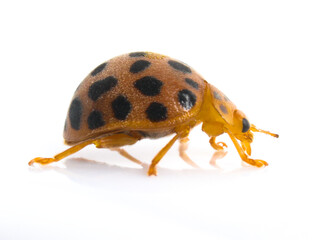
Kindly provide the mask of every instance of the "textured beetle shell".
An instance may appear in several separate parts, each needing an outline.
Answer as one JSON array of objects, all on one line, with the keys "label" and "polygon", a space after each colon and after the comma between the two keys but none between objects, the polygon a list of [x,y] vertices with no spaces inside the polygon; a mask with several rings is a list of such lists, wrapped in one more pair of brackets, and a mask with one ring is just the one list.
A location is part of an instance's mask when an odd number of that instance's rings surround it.
[{"label": "textured beetle shell", "polygon": [[[159,54],[144,52],[137,52],[116,57],[100,65],[87,76],[78,87],[73,97],[66,120],[64,132],[64,136],[66,143],[73,144],[85,140],[98,137],[105,134],[112,134],[116,132],[141,131],[146,133],[150,132],[154,132],[165,135],[171,132],[175,127],[192,119],[196,116],[200,109],[203,99],[204,92],[206,84],[202,77],[191,68],[181,62]],[[151,89],[144,85],[145,81],[135,82],[144,78],[148,80],[155,79],[159,81]],[[96,89],[101,80],[110,81],[104,86],[105,91]],[[147,90],[147,95],[136,86]],[[160,108],[160,114],[156,113]],[[96,91],[91,91],[94,87]],[[148,112],[148,108],[153,109]]]}]

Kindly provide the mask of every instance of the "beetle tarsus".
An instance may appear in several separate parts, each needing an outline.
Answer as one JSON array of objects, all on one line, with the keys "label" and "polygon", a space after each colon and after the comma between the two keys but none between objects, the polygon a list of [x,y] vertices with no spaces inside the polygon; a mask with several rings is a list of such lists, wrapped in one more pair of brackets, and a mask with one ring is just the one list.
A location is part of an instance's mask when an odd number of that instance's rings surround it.
[{"label": "beetle tarsus", "polygon": [[57,161],[56,159],[52,158],[46,158],[39,157],[35,158],[30,161],[29,161],[28,165],[31,166],[35,163],[37,163],[43,165],[44,165]]},{"label": "beetle tarsus", "polygon": [[265,167],[269,165],[266,161],[257,159],[252,159],[248,158],[243,161],[253,166],[261,168],[261,167]]},{"label": "beetle tarsus", "polygon": [[148,172],[148,176],[157,176],[157,171],[155,167],[154,166],[150,166]]},{"label": "beetle tarsus", "polygon": [[225,142],[220,142],[216,143],[216,141],[215,143],[216,137],[211,137],[209,141],[211,146],[216,150],[219,151],[223,150],[227,148],[227,144],[223,143]]}]

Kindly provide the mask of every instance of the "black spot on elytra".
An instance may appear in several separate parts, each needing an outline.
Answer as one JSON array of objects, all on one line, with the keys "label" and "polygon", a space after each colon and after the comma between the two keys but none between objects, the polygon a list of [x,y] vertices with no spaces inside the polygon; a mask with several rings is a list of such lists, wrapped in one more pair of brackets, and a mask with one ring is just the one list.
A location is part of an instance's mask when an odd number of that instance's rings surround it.
[{"label": "black spot on elytra", "polygon": [[150,96],[155,96],[159,94],[161,90],[161,88],[163,84],[161,81],[154,77],[150,76],[146,76],[138,80],[134,83],[134,87],[138,89],[143,95]]},{"label": "black spot on elytra", "polygon": [[189,78],[185,78],[186,83],[188,84],[195,89],[199,90],[198,89],[199,87],[198,83],[193,80]]},{"label": "black spot on elytra", "polygon": [[156,102],[152,102],[149,106],[146,111],[147,118],[152,122],[158,122],[166,120],[168,116],[167,115],[167,109],[163,104]]},{"label": "black spot on elytra", "polygon": [[75,98],[71,103],[68,114],[71,126],[73,129],[78,130],[80,129],[80,126],[82,114],[83,109],[81,101],[77,98]]},{"label": "black spot on elytra", "polygon": [[222,104],[220,104],[219,107],[221,111],[225,114],[229,113],[228,112],[227,108]]},{"label": "black spot on elytra", "polygon": [[190,109],[195,105],[196,101],[196,96],[191,91],[187,89],[182,89],[184,90],[179,91],[178,95],[178,99],[180,104],[185,110],[189,110]]},{"label": "black spot on elytra", "polygon": [[92,71],[91,74],[93,76],[97,75],[99,73],[104,70],[107,64],[106,62],[101,64]]},{"label": "black spot on elytra", "polygon": [[171,67],[175,69],[184,73],[191,73],[191,69],[187,66],[179,62],[171,60],[169,60],[168,63]]},{"label": "black spot on elytra", "polygon": [[146,56],[146,53],[144,52],[133,52],[128,55],[131,57],[142,57]]},{"label": "black spot on elytra", "polygon": [[149,67],[151,63],[149,61],[143,60],[139,60],[135,62],[131,65],[130,70],[131,73],[137,73],[142,71]]},{"label": "black spot on elytra", "polygon": [[88,94],[89,98],[95,101],[103,94],[105,93],[117,85],[118,81],[115,77],[111,76],[93,83],[89,88],[89,90]]},{"label": "black spot on elytra", "polygon": [[249,121],[245,118],[243,118],[242,121],[243,126],[242,131],[243,133],[247,132],[250,128],[250,124]]},{"label": "black spot on elytra", "polygon": [[105,121],[103,119],[102,113],[99,111],[96,110],[92,111],[88,117],[88,119],[87,120],[89,129],[93,130],[94,129],[101,127],[105,125]]},{"label": "black spot on elytra", "polygon": [[132,107],[130,102],[129,101],[125,96],[121,95],[119,95],[115,100],[114,99],[112,103],[112,107],[114,114],[115,118],[116,118],[119,120],[125,120],[131,111]]},{"label": "black spot on elytra", "polygon": [[222,98],[220,94],[216,91],[214,91],[213,94],[214,94],[214,98],[218,100],[222,100]]}]

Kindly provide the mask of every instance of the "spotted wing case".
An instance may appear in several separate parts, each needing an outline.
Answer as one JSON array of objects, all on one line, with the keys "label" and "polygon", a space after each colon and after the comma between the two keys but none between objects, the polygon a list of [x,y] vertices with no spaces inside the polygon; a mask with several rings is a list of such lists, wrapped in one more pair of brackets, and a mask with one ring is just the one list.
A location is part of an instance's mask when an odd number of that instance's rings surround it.
[{"label": "spotted wing case", "polygon": [[165,132],[173,128],[183,122],[190,120],[199,112],[203,99],[205,84],[203,78],[187,65],[178,61],[162,55],[146,52],[136,52],[116,57],[100,65],[89,74],[82,82],[77,89],[72,99],[66,120],[64,132],[64,136],[66,143],[72,144],[102,135],[135,130]]}]

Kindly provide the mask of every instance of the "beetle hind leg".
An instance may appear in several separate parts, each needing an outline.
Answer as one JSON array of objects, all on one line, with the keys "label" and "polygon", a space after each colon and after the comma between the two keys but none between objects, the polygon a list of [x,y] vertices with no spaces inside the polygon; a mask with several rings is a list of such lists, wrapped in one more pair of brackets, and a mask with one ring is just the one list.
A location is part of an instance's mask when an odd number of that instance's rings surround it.
[{"label": "beetle hind leg", "polygon": [[89,140],[80,143],[75,145],[64,151],[56,155],[52,158],[46,158],[38,157],[33,159],[28,163],[30,166],[36,163],[44,165],[59,161],[66,157],[79,151],[88,145],[93,144],[98,148],[107,148],[119,152],[123,156],[135,163],[142,165],[142,163],[124,150],[119,148],[120,147],[126,145],[132,145],[142,138],[135,136],[131,136],[124,134],[116,134],[101,138]]},{"label": "beetle hind leg", "polygon": [[88,141],[83,142],[73,146],[66,150],[56,155],[52,158],[46,158],[38,157],[33,159],[28,163],[29,165],[30,166],[36,163],[40,164],[45,165],[50,163],[59,161],[68,156],[79,151],[88,145],[92,144],[93,142],[92,140],[88,140]]}]

